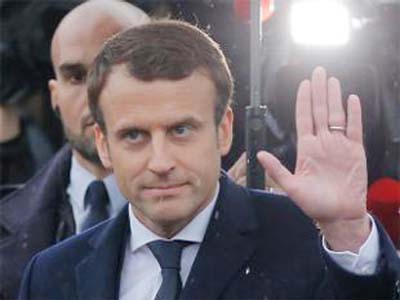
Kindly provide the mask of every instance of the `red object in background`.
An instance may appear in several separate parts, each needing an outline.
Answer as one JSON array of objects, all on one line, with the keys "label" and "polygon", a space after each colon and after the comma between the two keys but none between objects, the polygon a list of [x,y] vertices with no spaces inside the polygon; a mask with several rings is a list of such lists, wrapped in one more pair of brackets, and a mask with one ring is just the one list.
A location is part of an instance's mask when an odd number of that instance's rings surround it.
[{"label": "red object in background", "polygon": [[[234,3],[234,9],[235,15],[239,16],[243,21],[249,21],[250,19],[250,1],[254,1],[252,0],[235,0]],[[266,21],[270,18],[273,13],[274,9],[274,5],[273,4],[274,0],[261,0],[262,6],[262,21]]]},{"label": "red object in background", "polygon": [[367,201],[367,208],[381,221],[394,243],[396,247],[400,249],[400,181],[397,181],[391,178],[382,178],[373,183],[368,190]]}]

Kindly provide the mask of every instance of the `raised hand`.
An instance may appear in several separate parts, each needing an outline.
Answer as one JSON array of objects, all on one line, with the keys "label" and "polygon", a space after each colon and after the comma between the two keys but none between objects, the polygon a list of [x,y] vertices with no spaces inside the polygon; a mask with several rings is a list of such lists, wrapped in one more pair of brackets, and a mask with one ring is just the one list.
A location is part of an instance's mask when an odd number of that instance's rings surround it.
[{"label": "raised hand", "polygon": [[296,107],[297,147],[297,160],[295,173],[291,174],[275,157],[264,151],[258,153],[258,159],[272,179],[280,185],[285,191],[308,216],[318,222],[330,246],[335,250],[348,250],[356,252],[368,236],[370,229],[369,220],[366,212],[367,170],[365,153],[362,138],[362,127],[360,99],[354,95],[349,96],[346,115],[342,103],[341,90],[339,81],[335,78],[327,78],[326,71],[318,66],[313,72],[311,81],[305,80],[301,83],[298,90]]}]

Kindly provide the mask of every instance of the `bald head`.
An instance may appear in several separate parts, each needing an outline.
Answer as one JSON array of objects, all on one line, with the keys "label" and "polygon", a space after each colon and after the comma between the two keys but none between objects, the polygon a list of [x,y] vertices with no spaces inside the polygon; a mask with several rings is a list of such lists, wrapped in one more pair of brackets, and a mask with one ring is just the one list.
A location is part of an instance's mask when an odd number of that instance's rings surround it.
[{"label": "bald head", "polygon": [[82,39],[89,39],[94,35],[101,38],[108,38],[121,31],[133,26],[141,25],[149,21],[147,14],[140,9],[126,2],[118,0],[90,0],[78,6],[66,15],[59,24],[53,36],[51,47],[51,56],[54,68],[56,68],[62,48],[63,41],[72,39],[76,39],[77,35]]},{"label": "bald head", "polygon": [[57,78],[49,80],[49,87],[51,95],[51,103],[53,108],[59,115],[67,138],[73,149],[74,156],[78,159],[81,165],[85,165],[93,173],[100,173],[101,164],[96,151],[93,132],[93,120],[90,114],[87,103],[86,76],[91,65],[104,43],[114,35],[126,29],[149,22],[148,16],[140,9],[128,3],[117,0],[90,0],[78,6],[65,16],[58,26],[52,40],[51,51],[52,61],[55,72]]}]

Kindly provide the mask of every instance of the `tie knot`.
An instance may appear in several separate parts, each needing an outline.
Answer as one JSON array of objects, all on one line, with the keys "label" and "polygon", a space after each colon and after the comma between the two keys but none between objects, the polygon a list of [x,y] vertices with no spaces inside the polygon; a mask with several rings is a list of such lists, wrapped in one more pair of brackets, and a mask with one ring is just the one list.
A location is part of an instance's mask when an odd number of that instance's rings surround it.
[{"label": "tie knot", "polygon": [[89,185],[86,191],[85,198],[84,197],[85,204],[84,202],[85,207],[89,206],[90,207],[106,207],[108,204],[109,200],[107,190],[103,181],[99,180],[93,180]]},{"label": "tie knot", "polygon": [[190,244],[190,242],[184,241],[169,241],[157,240],[159,241],[154,241],[148,244],[149,249],[151,250],[153,254],[156,258],[162,270],[163,269],[180,269],[180,263],[182,251],[184,247]]}]

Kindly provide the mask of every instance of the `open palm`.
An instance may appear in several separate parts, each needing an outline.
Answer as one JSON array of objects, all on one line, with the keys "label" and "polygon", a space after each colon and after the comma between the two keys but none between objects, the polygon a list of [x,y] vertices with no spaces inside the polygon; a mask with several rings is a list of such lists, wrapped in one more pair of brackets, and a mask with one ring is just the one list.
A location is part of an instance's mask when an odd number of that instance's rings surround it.
[{"label": "open palm", "polygon": [[353,220],[362,218],[366,213],[367,170],[365,153],[362,141],[362,129],[360,101],[357,96],[351,95],[348,100],[347,118],[343,108],[339,81],[334,78],[327,79],[324,68],[318,67],[313,72],[311,81],[306,80],[301,83],[298,90],[296,106],[297,148],[297,160],[295,173],[291,174],[275,157],[268,153],[263,151],[258,154],[258,159],[265,169],[267,174],[273,178],[308,216],[316,221],[325,223],[340,220]]}]

